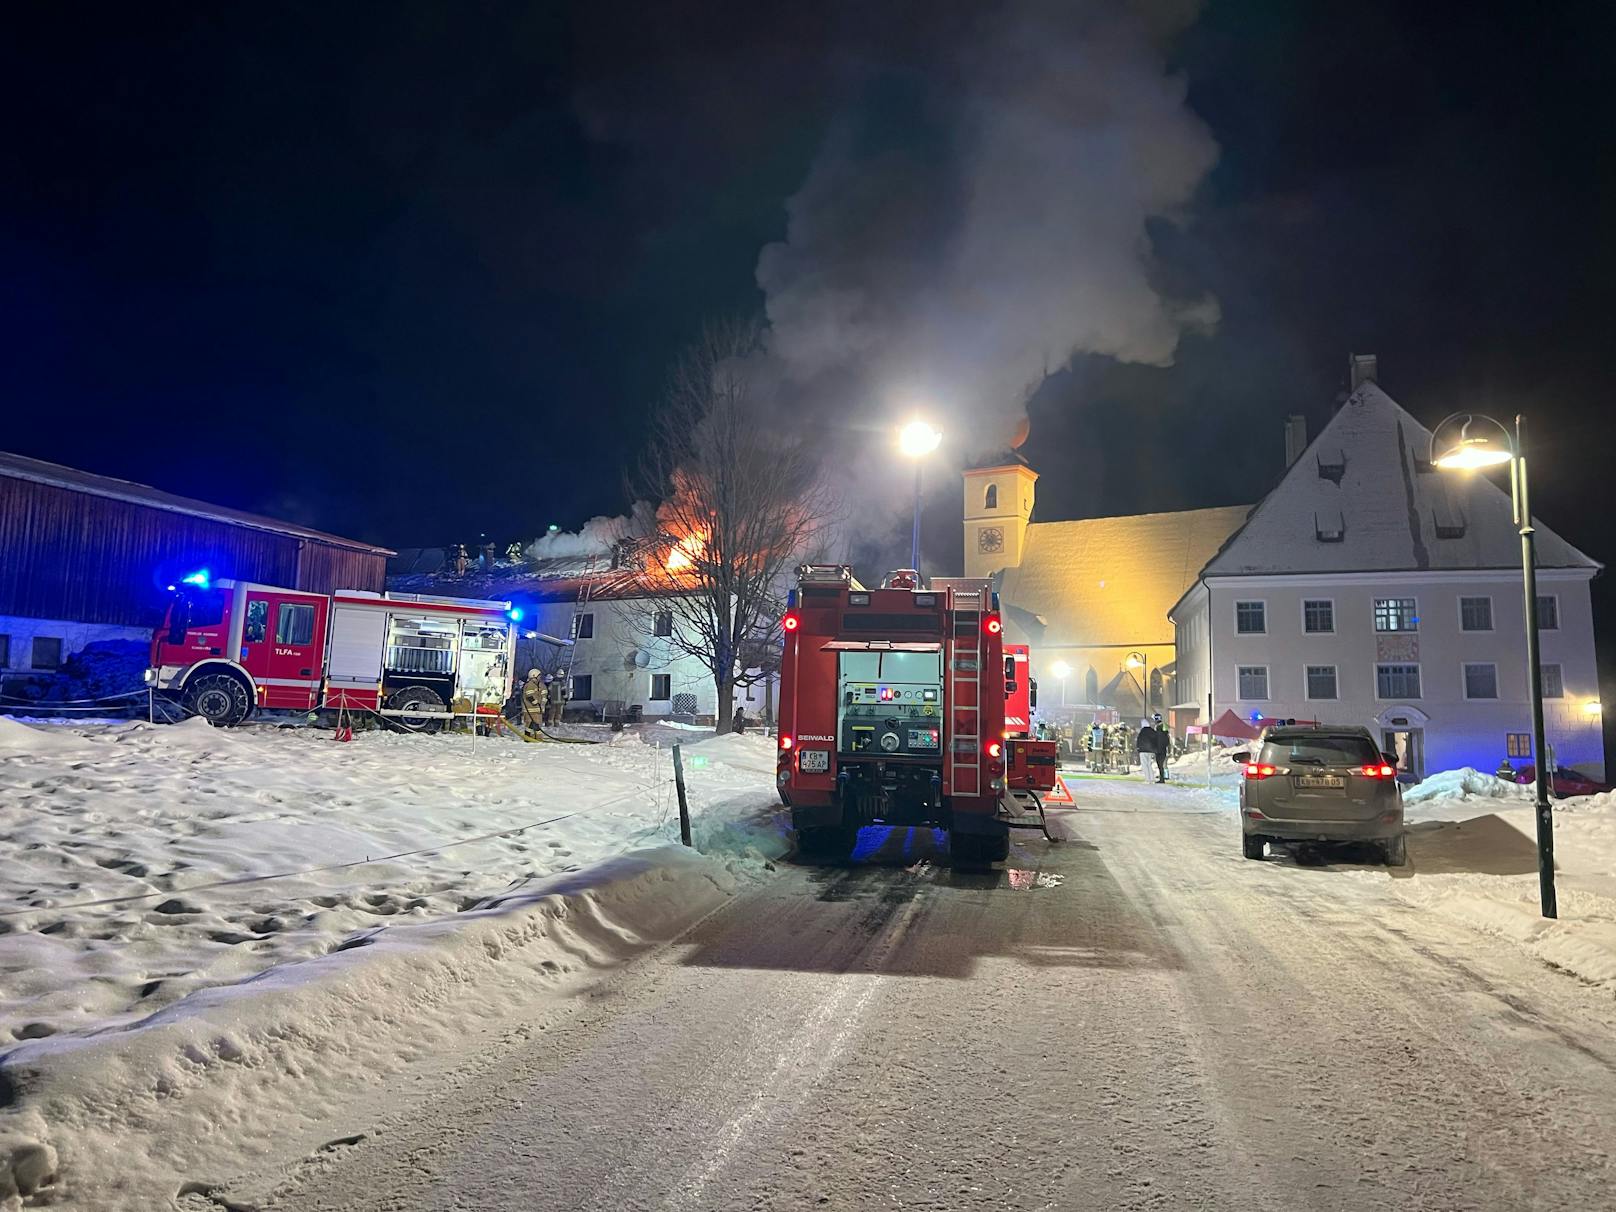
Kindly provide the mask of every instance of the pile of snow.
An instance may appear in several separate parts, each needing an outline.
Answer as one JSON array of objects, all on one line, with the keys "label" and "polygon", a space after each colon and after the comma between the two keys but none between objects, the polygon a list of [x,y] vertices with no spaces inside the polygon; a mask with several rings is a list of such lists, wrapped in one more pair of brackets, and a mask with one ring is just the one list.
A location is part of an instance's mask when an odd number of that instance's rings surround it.
[{"label": "pile of snow", "polygon": [[0,869],[0,1082],[18,1095],[0,1115],[0,1202],[60,1168],[59,1190],[98,1206],[164,1207],[176,1197],[175,1177],[281,1150],[379,1078],[518,1009],[525,1013],[592,970],[677,935],[787,849],[787,825],[773,788],[774,742],[758,735],[683,742],[697,854],[679,848],[670,751],[625,732],[598,746],[366,732],[344,745],[324,731],[263,726],[220,731],[201,724],[30,725],[0,718],[0,832],[9,859]]},{"label": "pile of snow", "polygon": [[1433,774],[1420,783],[1404,790],[1403,799],[1405,807],[1422,804],[1444,804],[1454,801],[1462,802],[1477,799],[1531,802],[1533,795],[1529,788],[1468,767]]}]

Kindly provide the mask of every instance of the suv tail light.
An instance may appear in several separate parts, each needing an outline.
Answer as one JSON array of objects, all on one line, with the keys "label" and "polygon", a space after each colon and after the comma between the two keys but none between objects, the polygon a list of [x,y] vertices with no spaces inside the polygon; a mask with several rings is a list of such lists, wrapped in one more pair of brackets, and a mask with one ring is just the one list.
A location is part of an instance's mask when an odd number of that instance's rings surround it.
[{"label": "suv tail light", "polygon": [[1245,766],[1244,777],[1248,780],[1257,781],[1280,774],[1279,768],[1265,764],[1249,763]]},{"label": "suv tail light", "polygon": [[1365,765],[1361,767],[1359,773],[1366,777],[1380,779],[1396,778],[1396,770],[1390,765],[1382,764],[1380,765]]}]

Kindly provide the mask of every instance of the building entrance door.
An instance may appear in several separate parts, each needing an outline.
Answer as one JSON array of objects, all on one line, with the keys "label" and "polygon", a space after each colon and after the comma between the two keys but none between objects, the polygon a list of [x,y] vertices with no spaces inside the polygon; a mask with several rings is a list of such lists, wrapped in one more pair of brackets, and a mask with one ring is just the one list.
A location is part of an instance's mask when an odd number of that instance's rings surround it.
[{"label": "building entrance door", "polygon": [[1383,732],[1383,751],[1396,756],[1399,776],[1418,781],[1424,778],[1424,728],[1385,728]]}]

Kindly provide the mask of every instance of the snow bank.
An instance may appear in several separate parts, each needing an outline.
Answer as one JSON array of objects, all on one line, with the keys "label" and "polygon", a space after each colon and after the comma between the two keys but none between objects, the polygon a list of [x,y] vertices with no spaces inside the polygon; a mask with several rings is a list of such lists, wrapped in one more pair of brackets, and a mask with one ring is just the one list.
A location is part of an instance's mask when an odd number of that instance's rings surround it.
[{"label": "snow bank", "polygon": [[365,733],[345,745],[314,729],[26,725],[0,719],[0,839],[9,844],[0,883],[0,1089],[16,1091],[0,1115],[0,1202],[60,1171],[59,1188],[98,1207],[166,1207],[185,1183],[303,1145],[340,1100],[519,1008],[523,1015],[585,974],[677,935],[788,847],[787,827],[772,787],[773,741],[757,736],[685,745],[697,856],[679,848],[669,752],[622,733],[605,746]]},{"label": "snow bank", "polygon": [[1479,799],[1531,802],[1533,794],[1529,788],[1468,767],[1432,774],[1416,786],[1405,788],[1403,798],[1405,807],[1421,804]]}]

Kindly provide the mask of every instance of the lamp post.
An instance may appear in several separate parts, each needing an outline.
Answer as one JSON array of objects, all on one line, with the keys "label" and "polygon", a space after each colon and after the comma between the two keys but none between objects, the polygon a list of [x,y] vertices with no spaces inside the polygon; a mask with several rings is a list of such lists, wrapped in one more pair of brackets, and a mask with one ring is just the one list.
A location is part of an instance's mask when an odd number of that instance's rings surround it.
[{"label": "lamp post", "polygon": [[903,427],[899,434],[899,445],[901,452],[915,462],[912,550],[912,565],[918,575],[920,564],[920,537],[922,470],[922,459],[938,448],[942,434],[924,421],[915,420]]},{"label": "lamp post", "polygon": [[1150,715],[1150,696],[1148,674],[1148,656],[1141,651],[1132,651],[1126,657],[1126,666],[1131,669],[1137,668],[1142,670],[1141,682],[1142,696],[1144,704],[1144,714],[1147,719]]},{"label": "lamp post", "polygon": [[1064,708],[1067,704],[1066,693],[1067,680],[1072,671],[1070,665],[1063,661],[1055,661],[1051,667],[1051,673],[1059,680],[1061,689],[1060,705]]},{"label": "lamp post", "polygon": [[[1520,536],[1529,688],[1533,732],[1535,812],[1541,912],[1545,918],[1557,918],[1557,900],[1554,879],[1553,828],[1543,702],[1538,629],[1534,529],[1531,518],[1525,447],[1525,421],[1518,413],[1513,433],[1500,422],[1480,414],[1455,413],[1438,424],[1432,432],[1432,464],[1443,470],[1473,470],[1509,464],[1513,517]],[[1445,426],[1462,419],[1457,441],[1438,455],[1437,439]],[[1504,444],[1491,437],[1470,435],[1471,426],[1481,421],[1497,430]]]}]

